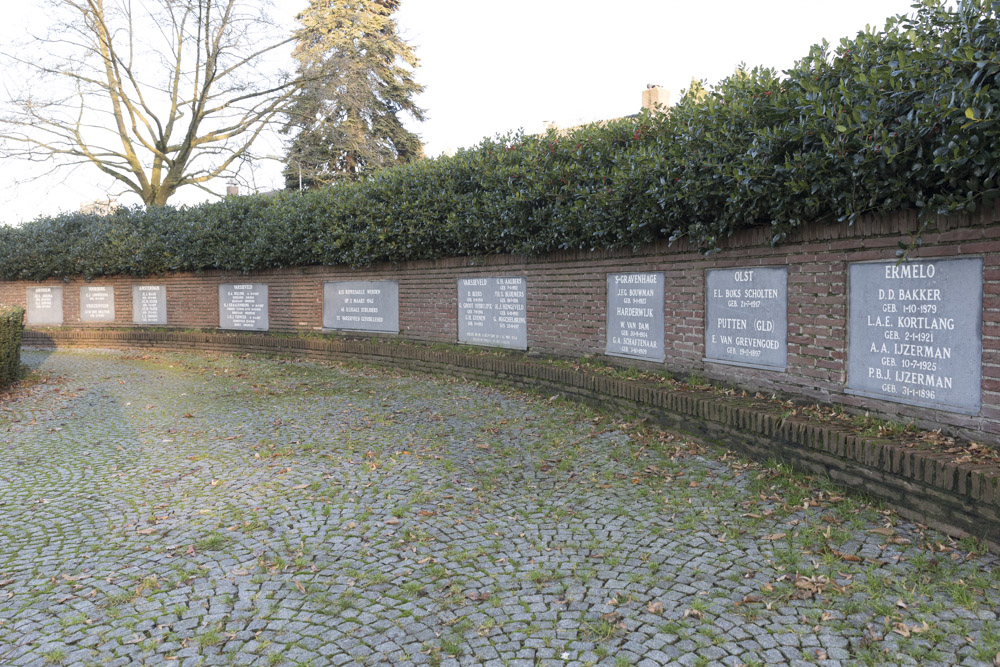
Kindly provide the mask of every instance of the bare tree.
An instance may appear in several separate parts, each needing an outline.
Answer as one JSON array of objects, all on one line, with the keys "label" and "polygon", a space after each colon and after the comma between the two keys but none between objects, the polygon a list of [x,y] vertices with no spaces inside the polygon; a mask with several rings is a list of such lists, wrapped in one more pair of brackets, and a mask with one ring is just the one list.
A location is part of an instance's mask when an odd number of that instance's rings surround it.
[{"label": "bare tree", "polygon": [[48,170],[91,164],[151,206],[163,205],[181,187],[191,185],[207,190],[210,180],[231,175],[249,155],[250,146],[288,104],[299,82],[288,75],[266,75],[270,56],[291,41],[291,36],[277,33],[255,0],[48,0],[54,10],[49,34],[31,38],[24,49],[2,54],[9,81],[14,67],[22,89],[8,91],[7,107],[0,117],[0,156],[45,163]]}]

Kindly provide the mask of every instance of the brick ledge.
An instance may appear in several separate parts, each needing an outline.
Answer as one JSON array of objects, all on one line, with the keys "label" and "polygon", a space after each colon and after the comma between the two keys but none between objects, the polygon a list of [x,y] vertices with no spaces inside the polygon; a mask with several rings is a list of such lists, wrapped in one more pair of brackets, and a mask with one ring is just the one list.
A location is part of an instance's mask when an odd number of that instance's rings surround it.
[{"label": "brick ledge", "polygon": [[418,371],[440,372],[472,379],[499,381],[512,386],[558,392],[574,400],[640,414],[661,425],[701,441],[724,447],[757,459],[778,458],[810,472],[828,475],[832,480],[878,497],[899,513],[957,537],[971,534],[986,541],[994,551],[1000,551],[1000,467],[951,462],[946,455],[906,448],[887,441],[860,437],[845,430],[736,405],[730,399],[665,388],[546,364],[523,356],[500,356],[435,349],[429,346],[394,344],[377,340],[325,339],[268,335],[134,330],[27,330],[22,341],[26,346],[63,347],[153,348],[162,350],[244,352],[391,365]]}]

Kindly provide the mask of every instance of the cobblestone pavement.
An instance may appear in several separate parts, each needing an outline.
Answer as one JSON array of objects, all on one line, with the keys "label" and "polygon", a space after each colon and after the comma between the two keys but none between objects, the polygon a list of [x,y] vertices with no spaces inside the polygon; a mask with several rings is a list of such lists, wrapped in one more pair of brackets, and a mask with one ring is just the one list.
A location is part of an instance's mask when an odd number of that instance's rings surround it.
[{"label": "cobblestone pavement", "polygon": [[0,411],[0,664],[357,665],[454,664],[521,665],[949,664],[992,665],[1000,649],[1000,566],[972,540],[955,542],[826,484],[684,442],[559,400],[386,370],[214,356],[35,351],[24,354],[37,380]]}]

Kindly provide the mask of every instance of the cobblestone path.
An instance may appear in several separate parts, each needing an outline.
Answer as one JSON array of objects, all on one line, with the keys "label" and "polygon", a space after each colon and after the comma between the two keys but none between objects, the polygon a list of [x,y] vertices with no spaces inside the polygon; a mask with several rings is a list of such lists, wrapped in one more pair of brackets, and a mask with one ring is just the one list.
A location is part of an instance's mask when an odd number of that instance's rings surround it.
[{"label": "cobblestone path", "polygon": [[458,664],[517,665],[992,664],[1000,649],[1000,567],[971,540],[956,543],[819,481],[698,448],[666,435],[553,399],[383,370],[213,356],[27,351],[37,380],[0,411],[0,665],[225,665]]}]

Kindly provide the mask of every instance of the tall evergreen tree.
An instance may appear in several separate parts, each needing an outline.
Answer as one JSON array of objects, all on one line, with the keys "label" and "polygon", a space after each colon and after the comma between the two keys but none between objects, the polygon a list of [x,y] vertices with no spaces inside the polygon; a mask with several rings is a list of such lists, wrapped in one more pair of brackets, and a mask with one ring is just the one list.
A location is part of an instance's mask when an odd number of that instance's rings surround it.
[{"label": "tall evergreen tree", "polygon": [[422,121],[424,113],[412,100],[424,88],[413,80],[412,71],[419,62],[414,52],[399,35],[393,14],[398,9],[400,0],[310,0],[310,5],[298,16],[301,26],[296,34],[297,45],[294,52],[299,74],[304,82],[290,110],[284,131],[293,135],[286,157],[286,187],[293,189],[319,186],[342,180],[355,180],[370,172],[388,165],[410,161],[423,155],[419,137],[404,127],[400,118],[404,113]]}]

